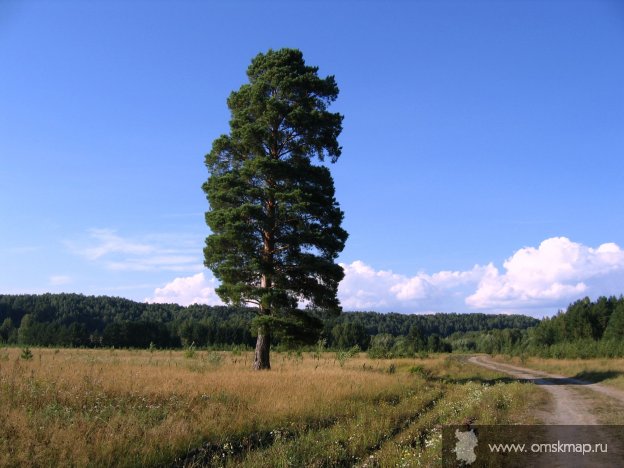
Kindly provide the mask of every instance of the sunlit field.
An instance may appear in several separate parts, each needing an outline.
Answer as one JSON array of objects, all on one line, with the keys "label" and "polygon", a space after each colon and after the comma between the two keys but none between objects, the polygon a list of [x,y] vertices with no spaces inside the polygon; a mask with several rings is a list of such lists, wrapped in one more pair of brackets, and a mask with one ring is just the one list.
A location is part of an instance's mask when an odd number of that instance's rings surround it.
[{"label": "sunlit field", "polygon": [[522,359],[517,357],[500,356],[496,356],[495,359],[499,361],[527,367],[553,373],[608,385],[624,391],[624,359],[620,358],[567,359],[550,359],[535,357],[527,357]]},{"label": "sunlit field", "polygon": [[542,402],[543,394],[532,384],[517,383],[444,354],[418,359],[371,360],[364,354],[349,357],[332,353],[272,353],[272,371],[251,371],[251,352],[90,350],[84,349],[31,349],[31,356],[16,348],[0,350],[0,464],[4,466],[26,465],[43,466],[155,466],[330,466],[340,464],[350,466],[430,466],[440,459],[441,429],[444,424],[472,422],[478,424],[534,422],[526,410]]}]

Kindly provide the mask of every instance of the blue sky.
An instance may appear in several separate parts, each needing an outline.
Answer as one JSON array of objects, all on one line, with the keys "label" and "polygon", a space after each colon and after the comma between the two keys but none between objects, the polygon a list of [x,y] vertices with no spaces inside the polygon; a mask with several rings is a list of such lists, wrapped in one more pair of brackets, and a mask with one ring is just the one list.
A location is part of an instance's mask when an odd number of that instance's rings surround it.
[{"label": "blue sky", "polygon": [[308,64],[320,66],[320,75],[334,74],[341,91],[333,109],[344,114],[343,157],[331,168],[350,239],[339,260],[348,274],[339,291],[345,309],[411,312],[518,312],[539,316],[553,313],[579,297],[624,293],[624,192],[621,187],[624,157],[624,7],[617,1],[478,2],[360,1],[319,2],[9,1],[0,2],[0,284],[0,293],[74,292],[123,296],[138,300],[216,303],[212,273],[202,267],[202,245],[208,232],[202,216],[208,205],[200,188],[207,175],[203,160],[215,138],[228,130],[227,95],[245,82],[245,71],[253,55],[271,48],[300,47]]}]

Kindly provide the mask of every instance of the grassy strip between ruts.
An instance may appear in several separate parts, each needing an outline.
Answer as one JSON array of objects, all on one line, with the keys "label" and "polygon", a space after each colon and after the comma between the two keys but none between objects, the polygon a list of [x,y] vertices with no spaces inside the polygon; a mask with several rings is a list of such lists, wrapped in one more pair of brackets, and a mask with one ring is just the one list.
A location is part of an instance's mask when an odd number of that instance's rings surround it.
[{"label": "grassy strip between ruts", "polygon": [[441,462],[441,429],[444,424],[474,423],[483,424],[533,423],[537,422],[526,408],[543,403],[543,395],[530,384],[512,382],[500,375],[486,372],[475,375],[474,370],[464,365],[462,361],[451,357],[430,359],[405,369],[405,362],[401,370],[427,377],[428,392],[408,394],[401,404],[375,408],[367,408],[352,419],[325,430],[309,433],[302,439],[280,441],[264,451],[251,453],[240,465],[255,467],[265,466],[268,459],[275,466],[436,466]]},{"label": "grassy strip between ruts", "polygon": [[198,351],[190,357],[179,351],[62,350],[32,349],[32,358],[22,359],[20,349],[1,349],[0,354],[0,417],[4,423],[0,429],[0,466],[168,466],[219,465],[244,466],[319,466],[414,463],[420,459],[426,464],[440,456],[436,441],[442,424],[462,422],[466,417],[477,423],[528,422],[522,403],[540,398],[533,385],[512,383],[501,376],[463,363],[453,357],[441,355],[423,359],[371,360],[362,355],[339,361],[332,352],[320,356],[274,353],[272,372],[251,372],[249,354]]}]

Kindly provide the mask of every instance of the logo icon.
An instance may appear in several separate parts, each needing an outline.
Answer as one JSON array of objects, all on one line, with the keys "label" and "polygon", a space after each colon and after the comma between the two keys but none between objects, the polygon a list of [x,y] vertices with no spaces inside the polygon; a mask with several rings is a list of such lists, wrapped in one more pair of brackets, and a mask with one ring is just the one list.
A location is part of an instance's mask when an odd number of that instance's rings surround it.
[{"label": "logo icon", "polygon": [[452,450],[456,455],[457,460],[465,463],[469,465],[476,461],[476,455],[474,451],[479,442],[473,429],[463,432],[457,429],[455,432],[455,436],[457,441],[454,449]]}]

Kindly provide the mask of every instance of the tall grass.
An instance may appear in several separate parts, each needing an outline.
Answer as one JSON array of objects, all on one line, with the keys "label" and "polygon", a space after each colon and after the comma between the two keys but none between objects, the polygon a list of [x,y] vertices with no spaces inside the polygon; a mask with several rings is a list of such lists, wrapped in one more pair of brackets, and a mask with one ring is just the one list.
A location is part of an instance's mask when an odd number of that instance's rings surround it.
[{"label": "tall grass", "polygon": [[[429,454],[427,445],[400,442],[406,438],[429,439],[436,426],[470,417],[478,422],[497,421],[512,417],[521,422],[526,417],[514,403],[521,393],[528,399],[534,390],[530,385],[496,383],[496,374],[441,357],[422,359],[370,360],[358,354],[340,362],[333,353],[274,354],[272,372],[251,371],[251,352],[196,351],[191,359],[182,351],[57,350],[32,348],[33,359],[21,360],[19,349],[4,349],[0,364],[0,466],[87,466],[129,466],[227,464],[250,466],[364,463],[372,457],[383,462],[396,460],[396,446],[416,454]],[[424,373],[408,371],[418,365]]]}]

